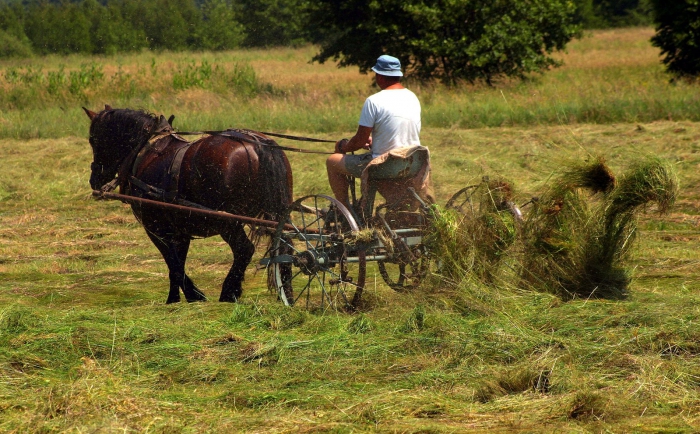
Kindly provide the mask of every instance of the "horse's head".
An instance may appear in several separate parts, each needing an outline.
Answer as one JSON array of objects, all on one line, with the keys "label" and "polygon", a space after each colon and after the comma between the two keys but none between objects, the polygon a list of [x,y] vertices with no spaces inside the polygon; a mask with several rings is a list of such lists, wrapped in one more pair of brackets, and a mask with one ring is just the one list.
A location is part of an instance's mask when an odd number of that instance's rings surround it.
[{"label": "horse's head", "polygon": [[141,146],[152,136],[158,124],[158,117],[145,112],[127,109],[113,109],[106,104],[104,111],[97,113],[82,107],[91,121],[89,136],[89,141],[93,151],[93,160],[91,167],[90,185],[95,190],[99,189],[114,178],[124,160],[134,148]]}]

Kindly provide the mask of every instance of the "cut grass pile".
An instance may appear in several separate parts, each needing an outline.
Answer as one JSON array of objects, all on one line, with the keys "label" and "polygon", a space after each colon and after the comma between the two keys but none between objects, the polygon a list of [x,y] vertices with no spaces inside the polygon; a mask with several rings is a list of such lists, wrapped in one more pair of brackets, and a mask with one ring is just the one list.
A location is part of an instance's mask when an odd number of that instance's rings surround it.
[{"label": "cut grass pile", "polygon": [[616,178],[601,157],[587,163],[572,163],[552,180],[547,190],[534,204],[524,223],[524,244],[521,260],[522,267],[521,278],[533,288],[551,292],[568,299],[579,297],[621,298],[626,296],[631,277],[630,253],[635,239],[640,208],[654,202],[660,212],[667,212],[678,195],[678,181],[672,164],[655,157],[648,157],[642,160],[634,160],[616,187]]},{"label": "cut grass pile", "polygon": [[[264,273],[248,269],[242,302],[236,305],[215,303],[165,305],[168,269],[124,204],[91,200],[88,187],[90,152],[86,137],[87,118],[82,119],[84,135],[54,140],[0,140],[3,161],[0,176],[0,432],[80,431],[193,432],[209,431],[460,432],[466,431],[593,432],[697,432],[700,428],[700,346],[700,282],[698,278],[700,194],[700,125],[688,122],[485,129],[471,130],[425,128],[422,138],[431,149],[436,197],[441,205],[460,188],[480,182],[484,175],[509,180],[516,188],[514,199],[519,205],[541,190],[561,167],[557,162],[604,154],[612,173],[621,173],[644,152],[674,163],[682,187],[669,216],[640,214],[637,244],[631,257],[635,270],[626,300],[575,299],[566,303],[553,294],[523,290],[515,285],[485,284],[469,279],[451,282],[436,276],[415,292],[400,295],[383,285],[374,264],[370,264],[366,294],[371,307],[361,314],[315,313],[283,307],[266,288]],[[230,265],[230,252],[220,239],[194,240],[188,263],[189,274],[207,295],[216,295]],[[324,158],[290,153],[295,176],[295,195],[329,192],[323,173]]]},{"label": "cut grass pile", "polygon": [[499,278],[498,273],[499,266],[509,248],[516,241],[519,227],[519,215],[514,213],[513,190],[511,183],[501,179],[491,179],[484,177],[480,183],[468,186],[460,190],[448,200],[445,206],[433,205],[430,212],[430,224],[426,231],[426,243],[431,251],[432,259],[436,264],[435,272],[444,277],[456,282],[473,275],[485,283],[494,283]]},{"label": "cut grass pile", "polygon": [[[484,284],[513,285],[512,278],[519,279],[519,285],[535,290],[550,292],[568,300],[578,297],[587,299],[592,297],[617,299],[625,297],[631,280],[631,265],[630,256],[637,231],[637,221],[641,210],[653,203],[660,214],[667,213],[675,202],[678,192],[678,181],[673,165],[657,157],[634,160],[619,183],[601,156],[588,162],[573,162],[561,164],[558,172],[548,181],[542,194],[531,199],[523,220],[513,201],[513,187],[509,182],[484,178],[481,183],[466,187],[454,195],[444,207],[433,205],[426,240],[436,265],[436,273],[454,282],[475,278]],[[520,269],[518,277],[512,272]]]}]

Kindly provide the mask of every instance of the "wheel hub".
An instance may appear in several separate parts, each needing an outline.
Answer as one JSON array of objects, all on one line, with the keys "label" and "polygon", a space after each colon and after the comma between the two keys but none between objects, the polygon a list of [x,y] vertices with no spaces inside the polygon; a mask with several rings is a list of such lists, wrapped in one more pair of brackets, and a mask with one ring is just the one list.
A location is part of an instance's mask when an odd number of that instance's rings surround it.
[{"label": "wheel hub", "polygon": [[305,275],[311,275],[327,268],[329,262],[327,254],[312,249],[300,253],[295,258],[295,264]]}]

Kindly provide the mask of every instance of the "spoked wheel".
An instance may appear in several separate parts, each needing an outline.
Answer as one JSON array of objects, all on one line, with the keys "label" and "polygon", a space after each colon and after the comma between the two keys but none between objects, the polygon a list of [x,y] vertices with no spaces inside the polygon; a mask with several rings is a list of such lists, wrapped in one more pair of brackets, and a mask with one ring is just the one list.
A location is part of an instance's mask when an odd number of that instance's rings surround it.
[{"label": "spoked wheel", "polygon": [[478,184],[465,187],[456,192],[447,202],[445,206],[446,209],[453,209],[463,214],[470,213],[474,213],[475,211],[474,207],[475,205],[472,200],[472,197],[479,184]]},{"label": "spoked wheel", "polygon": [[292,204],[285,220],[281,221],[276,233],[268,265],[268,287],[275,292],[283,303],[290,306],[302,303],[309,309],[319,309],[333,308],[351,310],[357,308],[360,302],[365,281],[366,265],[364,248],[355,241],[359,228],[351,213],[339,202],[333,198],[322,195],[313,195],[300,198]]},{"label": "spoked wheel", "polygon": [[404,292],[417,288],[426,276],[429,268],[429,258],[422,248],[412,249],[407,253],[412,256],[388,261],[378,261],[378,266],[380,274],[382,278],[388,286],[398,292]]},{"label": "spoked wheel", "polygon": [[496,195],[492,193],[499,189],[510,188],[507,184],[495,182],[493,186],[489,182],[488,177],[484,177],[482,183],[468,186],[457,191],[448,201],[445,206],[446,209],[452,209],[469,218],[473,218],[490,210],[498,212],[508,212],[517,224],[522,223],[523,217],[520,207],[505,194],[496,200]]},{"label": "spoked wheel", "polygon": [[382,233],[392,233],[391,237],[379,237],[386,253],[386,259],[378,259],[378,268],[382,278],[388,286],[399,292],[404,292],[417,288],[427,275],[430,262],[429,252],[423,242],[424,231],[428,224],[429,216],[422,208],[414,212],[404,212],[386,207],[378,207],[374,224],[383,229]]}]

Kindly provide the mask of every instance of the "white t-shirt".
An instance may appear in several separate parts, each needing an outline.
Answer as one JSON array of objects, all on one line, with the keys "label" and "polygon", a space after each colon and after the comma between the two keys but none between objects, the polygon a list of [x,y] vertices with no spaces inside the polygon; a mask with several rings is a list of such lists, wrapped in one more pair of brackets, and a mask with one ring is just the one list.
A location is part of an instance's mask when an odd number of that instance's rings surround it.
[{"label": "white t-shirt", "polygon": [[421,127],[421,109],[420,102],[412,91],[404,89],[395,89],[383,90],[367,98],[362,109],[359,125],[372,128],[372,155],[376,157],[397,148],[420,145],[419,135]]}]

